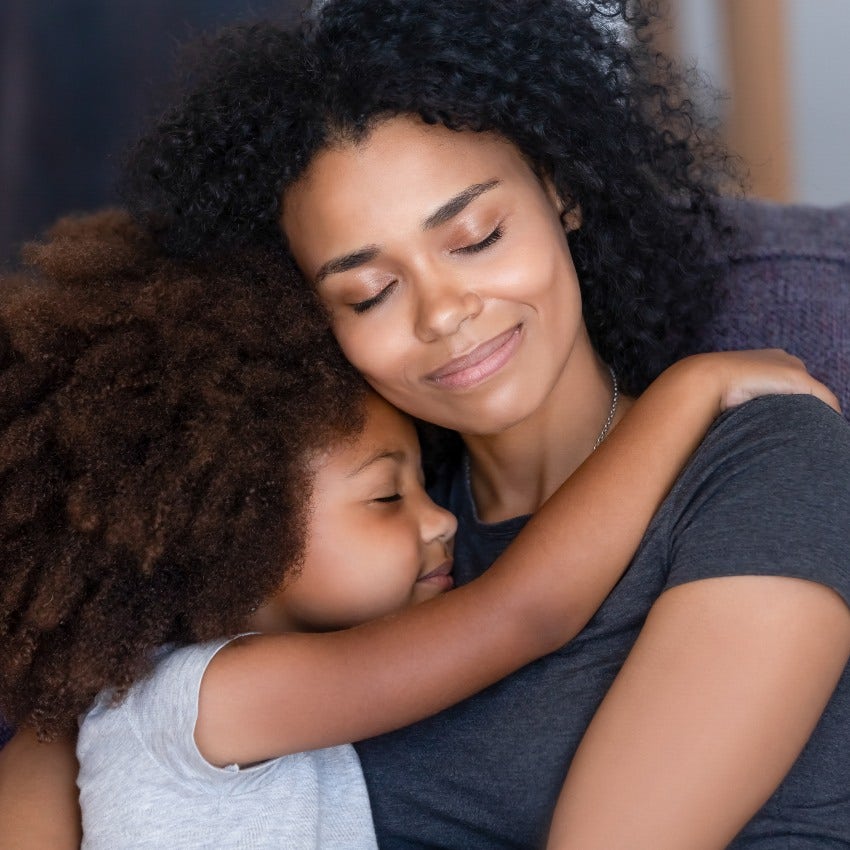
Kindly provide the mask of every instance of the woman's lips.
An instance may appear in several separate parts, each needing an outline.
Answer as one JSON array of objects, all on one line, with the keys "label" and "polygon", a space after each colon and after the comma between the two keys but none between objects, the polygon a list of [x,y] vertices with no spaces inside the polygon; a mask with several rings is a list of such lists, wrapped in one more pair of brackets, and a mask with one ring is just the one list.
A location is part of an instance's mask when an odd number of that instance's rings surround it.
[{"label": "woman's lips", "polygon": [[453,389],[466,389],[474,386],[496,373],[511,359],[520,343],[522,325],[517,325],[492,339],[479,345],[467,354],[449,361],[438,369],[426,376],[428,380]]}]

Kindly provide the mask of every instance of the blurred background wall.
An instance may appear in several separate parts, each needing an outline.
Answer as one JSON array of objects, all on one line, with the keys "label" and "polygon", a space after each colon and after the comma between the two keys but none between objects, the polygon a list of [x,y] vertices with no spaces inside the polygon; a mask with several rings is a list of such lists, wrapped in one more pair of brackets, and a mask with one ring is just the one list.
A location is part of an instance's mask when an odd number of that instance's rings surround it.
[{"label": "blurred background wall", "polygon": [[667,0],[667,24],[663,37],[669,50],[687,64],[696,64],[716,86],[728,93],[728,99],[717,105],[731,147],[744,156],[750,167],[752,193],[765,198],[828,205],[850,202],[850,63],[850,0]]},{"label": "blurred background wall", "polygon": [[[236,18],[263,14],[289,21],[297,16],[302,0],[0,0],[0,262],[9,261],[21,241],[37,233],[62,212],[95,207],[114,200],[113,187],[122,148],[136,135],[169,78],[178,41]],[[696,62],[714,84],[729,91],[729,98],[717,104],[731,143],[750,163],[752,193],[770,199],[830,204],[850,201],[850,168],[847,151],[850,134],[850,52],[842,48],[850,42],[850,0],[668,0],[668,18],[659,35],[665,46],[686,63]]]},{"label": "blurred background wall", "polygon": [[179,41],[236,19],[265,15],[286,21],[296,18],[302,0],[0,0],[0,264],[16,254],[18,244],[39,232],[66,211],[90,209],[115,200],[113,188],[122,151],[143,126],[170,79]]}]

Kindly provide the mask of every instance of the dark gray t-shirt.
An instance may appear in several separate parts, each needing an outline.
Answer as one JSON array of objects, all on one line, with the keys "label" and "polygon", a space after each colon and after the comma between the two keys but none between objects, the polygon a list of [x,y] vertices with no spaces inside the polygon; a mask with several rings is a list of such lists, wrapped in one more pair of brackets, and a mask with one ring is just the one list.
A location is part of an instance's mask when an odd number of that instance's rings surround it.
[{"label": "dark gray t-shirt", "polygon": [[[370,793],[381,848],[474,848],[535,847],[541,843],[567,768],[586,727],[636,639],[651,605],[669,587],[703,578],[743,574],[782,575],[810,579],[833,587],[850,605],[850,424],[819,402],[809,397],[765,397],[728,412],[716,423],[654,519],[631,566],[586,628],[564,648],[531,664],[477,696],[422,723],[357,745]],[[847,668],[812,738],[781,786],[731,846],[739,850],[788,850],[850,848],[850,672]],[[435,496],[460,517],[455,571],[460,582],[469,581],[488,567],[524,525],[525,517],[485,526],[476,521],[464,475],[458,474]]]}]

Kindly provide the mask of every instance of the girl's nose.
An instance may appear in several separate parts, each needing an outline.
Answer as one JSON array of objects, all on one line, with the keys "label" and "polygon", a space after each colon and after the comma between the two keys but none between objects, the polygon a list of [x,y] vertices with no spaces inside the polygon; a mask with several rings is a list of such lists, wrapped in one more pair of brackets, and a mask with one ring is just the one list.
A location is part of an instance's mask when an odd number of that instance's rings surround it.
[{"label": "girl's nose", "polygon": [[425,493],[422,507],[421,524],[421,531],[424,542],[438,541],[447,543],[453,539],[457,530],[457,520],[452,513],[437,505]]}]

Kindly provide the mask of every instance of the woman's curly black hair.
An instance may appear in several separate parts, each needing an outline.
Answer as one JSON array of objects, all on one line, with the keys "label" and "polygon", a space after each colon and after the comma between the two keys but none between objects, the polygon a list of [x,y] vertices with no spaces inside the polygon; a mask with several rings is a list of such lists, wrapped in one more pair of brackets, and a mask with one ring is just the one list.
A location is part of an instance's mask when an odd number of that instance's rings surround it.
[{"label": "woman's curly black hair", "polygon": [[362,427],[365,384],[341,355],[309,293],[280,254],[258,250],[211,263],[166,258],[125,212],[110,211],[58,223],[47,240],[24,249],[31,270],[3,278],[0,318],[0,714],[12,723],[32,726],[46,739],[71,726],[100,690],[110,686],[119,694],[148,669],[154,650],[165,643],[198,641],[244,629],[247,614],[300,567],[310,503],[312,453]]},{"label": "woman's curly black hair", "polygon": [[187,93],[129,153],[124,190],[130,206],[172,252],[193,254],[229,244],[278,243],[281,197],[325,145],[362,138],[383,118],[407,114],[454,129],[496,132],[514,143],[540,175],[550,178],[563,198],[581,207],[582,226],[568,237],[582,288],[586,321],[596,349],[616,370],[626,392],[638,392],[680,354],[714,310],[716,269],[708,246],[726,228],[716,208],[717,191],[733,171],[730,161],[700,118],[681,76],[649,43],[652,15],[637,0],[330,0],[317,8],[291,33],[267,23],[225,30],[195,54]]}]

